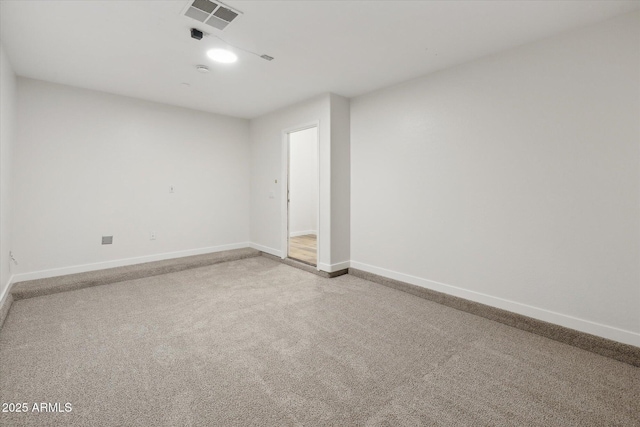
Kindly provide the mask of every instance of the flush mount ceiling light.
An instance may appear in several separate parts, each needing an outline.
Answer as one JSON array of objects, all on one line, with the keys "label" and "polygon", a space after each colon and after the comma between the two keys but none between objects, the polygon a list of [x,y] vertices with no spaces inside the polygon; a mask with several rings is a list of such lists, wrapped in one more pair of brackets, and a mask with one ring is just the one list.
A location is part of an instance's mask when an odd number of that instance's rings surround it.
[{"label": "flush mount ceiling light", "polygon": [[214,61],[222,63],[233,63],[237,61],[237,55],[230,51],[223,49],[212,49],[207,52],[208,57]]}]

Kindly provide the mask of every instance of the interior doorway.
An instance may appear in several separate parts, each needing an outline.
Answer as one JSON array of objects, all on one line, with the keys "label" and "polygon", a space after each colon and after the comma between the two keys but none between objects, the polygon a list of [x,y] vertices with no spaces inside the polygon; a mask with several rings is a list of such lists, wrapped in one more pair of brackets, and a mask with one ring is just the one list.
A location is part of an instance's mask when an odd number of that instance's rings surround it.
[{"label": "interior doorway", "polygon": [[288,172],[287,187],[288,191],[287,206],[287,234],[288,238],[287,253],[288,257],[317,267],[318,241],[319,183],[318,126],[313,126],[293,131],[288,133]]}]

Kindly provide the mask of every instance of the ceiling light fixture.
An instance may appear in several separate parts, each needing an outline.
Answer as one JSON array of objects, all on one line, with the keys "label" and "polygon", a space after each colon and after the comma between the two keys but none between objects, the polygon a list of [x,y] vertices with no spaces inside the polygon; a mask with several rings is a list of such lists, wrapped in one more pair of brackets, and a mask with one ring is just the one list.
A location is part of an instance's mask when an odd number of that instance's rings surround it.
[{"label": "ceiling light fixture", "polygon": [[230,51],[223,49],[212,49],[207,52],[208,57],[214,61],[222,63],[233,63],[237,61],[237,55]]},{"label": "ceiling light fixture", "polygon": [[209,68],[207,66],[203,65],[197,65],[196,68],[198,72],[203,73],[207,73],[209,72]]}]

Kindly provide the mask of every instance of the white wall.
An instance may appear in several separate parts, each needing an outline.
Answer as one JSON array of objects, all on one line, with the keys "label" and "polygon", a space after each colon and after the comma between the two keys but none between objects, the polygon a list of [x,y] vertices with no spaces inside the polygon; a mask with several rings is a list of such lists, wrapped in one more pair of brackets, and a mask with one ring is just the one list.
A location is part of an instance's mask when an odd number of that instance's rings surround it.
[{"label": "white wall", "polygon": [[286,246],[286,184],[282,174],[286,169],[286,157],[283,149],[286,139],[282,131],[316,122],[318,123],[319,164],[319,204],[318,263],[328,265],[330,261],[331,218],[330,211],[330,112],[330,98],[327,94],[268,114],[251,120],[250,125],[251,157],[251,202],[250,225],[251,240],[253,247],[278,256],[283,256]]},{"label": "white wall", "polygon": [[631,344],[640,345],[640,14],[636,12],[353,99],[351,103],[352,205],[351,240],[352,266],[464,297]]},{"label": "white wall", "polygon": [[333,94],[326,94],[251,120],[251,240],[253,247],[278,256],[286,255],[286,183],[283,176],[287,159],[285,131],[290,131],[298,127],[318,122],[319,166],[319,195],[318,269],[330,272],[348,267],[350,234],[349,229],[350,187],[349,176],[349,99]]},{"label": "white wall", "polygon": [[290,133],[289,174],[289,232],[290,236],[296,236],[310,234],[317,234],[318,202],[318,132],[316,127]]},{"label": "white wall", "polygon": [[11,238],[12,196],[11,192],[12,154],[15,143],[17,118],[16,113],[17,108],[16,93],[16,78],[4,49],[0,42],[0,306],[8,288],[11,272],[9,253],[11,249]]},{"label": "white wall", "polygon": [[[128,260],[137,262],[169,256],[185,255],[247,245],[249,238],[249,168],[248,121],[76,88],[20,78],[18,88],[18,142],[15,148],[13,249],[19,264],[17,272],[25,273],[89,264],[91,268],[102,268]],[[114,245],[101,245],[101,235],[114,235]],[[44,276],[73,270],[46,271]],[[151,231],[157,232],[157,240],[150,240]],[[35,275],[22,275],[21,280]],[[176,193],[169,193],[173,184]]]},{"label": "white wall", "polygon": [[331,120],[331,242],[331,269],[335,271],[349,267],[350,253],[350,223],[351,219],[350,208],[350,165],[351,161],[350,152],[350,99],[340,96],[331,93],[330,98]]}]

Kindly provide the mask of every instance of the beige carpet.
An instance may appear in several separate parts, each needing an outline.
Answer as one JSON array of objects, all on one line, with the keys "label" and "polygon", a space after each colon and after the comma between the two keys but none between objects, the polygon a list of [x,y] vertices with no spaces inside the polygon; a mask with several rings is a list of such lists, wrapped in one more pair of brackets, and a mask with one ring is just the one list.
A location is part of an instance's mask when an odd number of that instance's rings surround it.
[{"label": "beige carpet", "polygon": [[619,362],[348,275],[328,280],[260,256],[174,273],[15,301],[0,334],[0,402],[47,402],[72,403],[72,413],[0,413],[0,425],[141,426],[242,426],[347,425],[398,426],[438,425],[453,426],[638,426],[640,410],[640,368]]}]

